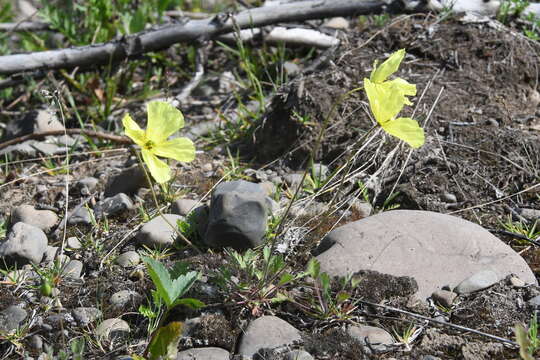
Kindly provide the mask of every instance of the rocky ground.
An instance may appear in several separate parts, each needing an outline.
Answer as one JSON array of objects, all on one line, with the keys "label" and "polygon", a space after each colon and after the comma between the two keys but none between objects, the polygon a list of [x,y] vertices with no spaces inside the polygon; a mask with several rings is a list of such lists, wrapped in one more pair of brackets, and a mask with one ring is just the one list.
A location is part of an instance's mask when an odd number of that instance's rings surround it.
[{"label": "rocky ground", "polygon": [[[1,200],[4,236],[0,244],[2,279],[0,283],[0,359],[53,358],[127,359],[144,353],[160,313],[151,292],[155,287],[140,256],[153,258],[168,266],[182,260],[201,275],[184,297],[196,299],[205,304],[197,310],[182,304],[168,311],[160,324],[183,323],[178,359],[519,359],[514,330],[516,323],[527,325],[540,305],[540,250],[533,240],[540,235],[533,225],[540,219],[540,138],[538,76],[539,45],[513,30],[489,21],[427,15],[393,17],[384,27],[349,19],[337,19],[341,46],[323,55],[317,69],[308,71],[309,63],[288,62],[289,80],[270,97],[261,119],[242,136],[230,136],[231,121],[226,123],[218,114],[237,84],[218,70],[211,72],[182,108],[187,124],[184,134],[195,141],[198,151],[193,163],[173,163],[177,178],[166,188],[155,186],[157,206],[143,171],[129,146],[94,142],[78,135],[24,141],[3,149]],[[419,92],[410,113],[426,130],[426,145],[415,151],[379,131],[363,137],[373,125],[363,91],[342,97],[346,91],[356,88],[370,72],[374,62],[403,47],[408,51],[398,75],[417,85]],[[3,142],[30,133],[65,128],[54,101],[30,108],[20,105],[4,115]],[[144,103],[140,102],[111,115],[110,122],[118,124],[127,109],[144,127]],[[70,148],[69,172],[65,172],[65,147]],[[187,245],[169,224],[173,224],[194,246]],[[241,110],[229,111],[228,118],[240,117]],[[321,146],[312,153],[322,130]]]}]

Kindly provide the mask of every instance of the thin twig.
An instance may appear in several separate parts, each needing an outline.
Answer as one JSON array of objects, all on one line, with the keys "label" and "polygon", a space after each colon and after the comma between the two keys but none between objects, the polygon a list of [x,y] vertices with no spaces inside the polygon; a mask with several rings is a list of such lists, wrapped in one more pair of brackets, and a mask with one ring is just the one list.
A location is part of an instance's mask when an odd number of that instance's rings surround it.
[{"label": "thin twig", "polygon": [[486,333],[473,329],[459,325],[441,321],[418,314],[396,308],[390,306],[379,304],[374,303],[362,300],[358,300],[358,302],[371,306],[382,308],[386,310],[397,312],[405,315],[417,318],[433,323],[443,326],[452,328],[472,333],[495,340],[497,341],[515,346],[518,346],[518,344],[511,340]]},{"label": "thin twig", "polygon": [[88,130],[72,128],[70,129],[48,131],[36,133],[29,134],[17,137],[4,142],[0,143],[0,150],[12,145],[24,142],[24,141],[36,139],[40,139],[44,138],[48,136],[69,135],[81,135],[98,138],[111,141],[122,144],[132,144],[132,140],[125,136],[121,136],[108,133]]}]

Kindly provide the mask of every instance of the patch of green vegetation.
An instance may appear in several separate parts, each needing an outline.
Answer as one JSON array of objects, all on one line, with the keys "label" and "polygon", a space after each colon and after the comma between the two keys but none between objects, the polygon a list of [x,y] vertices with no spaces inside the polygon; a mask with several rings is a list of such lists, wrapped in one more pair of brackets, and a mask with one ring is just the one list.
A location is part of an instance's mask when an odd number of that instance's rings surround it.
[{"label": "patch of green vegetation", "polygon": [[504,24],[508,24],[513,18],[520,16],[523,11],[530,5],[530,2],[525,0],[507,0],[502,2],[497,15],[497,19]]}]

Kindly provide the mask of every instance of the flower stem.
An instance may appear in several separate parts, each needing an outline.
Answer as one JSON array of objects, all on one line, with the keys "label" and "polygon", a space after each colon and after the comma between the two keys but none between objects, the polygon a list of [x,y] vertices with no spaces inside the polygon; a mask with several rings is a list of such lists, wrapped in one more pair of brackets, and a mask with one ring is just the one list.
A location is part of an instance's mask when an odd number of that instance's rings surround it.
[{"label": "flower stem", "polygon": [[149,184],[153,199],[158,213],[162,218],[175,232],[178,236],[180,238],[188,245],[194,249],[200,254],[202,253],[200,249],[196,246],[179,231],[177,227],[172,224],[164,215],[159,205],[158,199],[154,189],[152,180],[149,175],[147,171],[141,158],[140,152],[137,150],[132,148],[136,155],[140,165],[144,172],[146,178]]}]

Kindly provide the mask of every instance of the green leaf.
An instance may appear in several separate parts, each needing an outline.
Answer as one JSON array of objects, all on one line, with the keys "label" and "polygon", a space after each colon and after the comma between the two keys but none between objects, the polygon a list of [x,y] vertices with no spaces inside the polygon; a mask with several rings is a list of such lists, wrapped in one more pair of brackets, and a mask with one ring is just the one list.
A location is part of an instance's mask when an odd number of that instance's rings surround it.
[{"label": "green leaf", "polygon": [[149,360],[172,360],[176,359],[178,349],[177,349],[180,338],[182,334],[183,322],[171,322],[166,326],[159,328],[154,334],[147,349],[149,356]]},{"label": "green leaf", "polygon": [[307,272],[312,278],[316,279],[319,277],[320,271],[320,264],[317,259],[313,258],[308,262],[306,273]]},{"label": "green leaf", "polygon": [[294,279],[295,278],[292,274],[286,273],[282,275],[278,283],[278,286],[284,285],[288,283]]},{"label": "green leaf", "polygon": [[175,279],[172,283],[171,300],[172,298],[171,304],[175,302],[178,298],[182,296],[190,289],[193,284],[199,277],[199,272],[193,271],[183,275],[182,275]]},{"label": "green leaf", "polygon": [[177,300],[173,303],[173,308],[174,306],[183,305],[195,310],[201,308],[205,306],[205,304],[199,300],[194,298],[182,298]]},{"label": "green leaf", "polygon": [[174,285],[170,277],[169,273],[163,264],[149,257],[143,256],[142,255],[142,259],[145,263],[147,267],[150,276],[160,296],[165,302],[165,303],[169,309],[176,298],[173,298],[174,290]]}]

